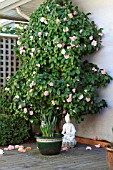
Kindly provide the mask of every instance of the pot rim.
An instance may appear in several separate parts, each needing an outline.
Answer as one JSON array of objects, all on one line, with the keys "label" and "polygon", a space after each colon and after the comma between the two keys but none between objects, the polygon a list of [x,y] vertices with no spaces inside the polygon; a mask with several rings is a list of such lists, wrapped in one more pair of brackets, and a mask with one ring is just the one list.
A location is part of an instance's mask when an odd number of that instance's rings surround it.
[{"label": "pot rim", "polygon": [[[113,147],[113,143],[109,144],[106,144],[105,147],[106,150],[109,151],[113,152]],[[109,147],[111,147],[112,145],[112,148]]]},{"label": "pot rim", "polygon": [[33,136],[36,138],[49,139],[55,139],[62,138],[62,136],[59,132],[59,134],[57,133],[55,134],[53,134],[55,135],[51,137],[47,136],[37,135]]}]

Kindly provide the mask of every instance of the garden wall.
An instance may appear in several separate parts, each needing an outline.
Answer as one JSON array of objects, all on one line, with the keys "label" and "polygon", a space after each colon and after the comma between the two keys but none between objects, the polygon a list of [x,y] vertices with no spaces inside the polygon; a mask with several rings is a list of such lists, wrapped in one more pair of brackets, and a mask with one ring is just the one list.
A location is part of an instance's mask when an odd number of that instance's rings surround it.
[{"label": "garden wall", "polygon": [[[86,13],[91,12],[90,19],[95,21],[98,27],[100,27],[104,28],[103,32],[104,34],[102,46],[101,50],[90,57],[89,58],[90,61],[97,64],[100,68],[103,68],[107,70],[108,74],[110,74],[113,78],[113,0],[95,0],[97,1],[91,0],[73,0],[73,4],[79,6],[80,10]],[[76,135],[81,137],[90,138],[94,138],[97,136],[98,139],[103,140],[112,141],[113,143],[113,135],[112,131],[113,123],[113,82],[109,83],[106,88],[105,86],[103,89],[99,90],[100,96],[100,97],[105,99],[107,101],[108,107],[101,112],[93,116],[87,116],[87,117],[84,122],[78,125],[75,125],[77,130],[77,131]]]}]

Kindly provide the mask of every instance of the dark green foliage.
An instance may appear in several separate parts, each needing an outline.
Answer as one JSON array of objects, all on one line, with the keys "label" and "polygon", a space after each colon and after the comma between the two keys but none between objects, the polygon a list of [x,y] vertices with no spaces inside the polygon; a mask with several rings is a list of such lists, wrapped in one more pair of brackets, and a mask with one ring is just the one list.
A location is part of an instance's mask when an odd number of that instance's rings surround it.
[{"label": "dark green foliage", "polygon": [[16,144],[20,144],[27,140],[29,137],[29,127],[26,121],[25,120],[20,118],[13,115],[11,115],[1,114],[0,117],[0,145],[4,146],[7,145]]},{"label": "dark green foliage", "polygon": [[97,113],[103,108],[107,106],[106,101],[99,99],[96,90],[97,89],[104,86],[112,80],[112,79],[107,73],[104,69],[99,69],[97,65],[84,60],[84,56],[90,56],[93,52],[97,51],[101,48],[102,34],[102,28],[97,28],[97,27],[94,21],[90,21],[88,17],[89,13],[87,14],[79,11],[78,7],[73,7],[71,2],[67,1],[51,0],[47,0],[46,2],[42,3],[38,9],[31,15],[29,25],[19,32],[20,35],[17,43],[18,45],[16,49],[17,55],[22,61],[21,65],[21,69],[17,71],[16,75],[10,78],[3,89],[1,101],[0,106],[6,113],[10,113],[19,115],[32,123],[36,120],[40,121],[40,116],[41,110],[47,116],[50,114],[57,117],[57,120],[62,119],[67,111],[71,116],[71,117],[75,118],[76,122],[80,122],[84,117],[84,115]]}]

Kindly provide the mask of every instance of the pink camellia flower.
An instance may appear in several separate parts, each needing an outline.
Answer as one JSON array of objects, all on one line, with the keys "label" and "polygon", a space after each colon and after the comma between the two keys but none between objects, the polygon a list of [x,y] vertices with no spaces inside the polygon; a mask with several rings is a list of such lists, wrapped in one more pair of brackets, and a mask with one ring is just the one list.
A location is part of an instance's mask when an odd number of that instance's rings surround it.
[{"label": "pink camellia flower", "polygon": [[36,51],[35,50],[35,48],[32,48],[32,52]]},{"label": "pink camellia flower", "polygon": [[18,109],[22,108],[22,105],[19,105]]},{"label": "pink camellia flower", "polygon": [[40,32],[38,32],[38,36],[41,37],[42,33]]},{"label": "pink camellia flower", "polygon": [[70,96],[67,100],[67,102],[72,102],[72,98]]},{"label": "pink camellia flower", "polygon": [[78,38],[75,36],[71,37],[70,36],[71,41],[74,41]]},{"label": "pink camellia flower", "polygon": [[20,49],[20,51],[24,49],[24,46],[21,46]]},{"label": "pink camellia flower", "polygon": [[72,98],[72,94],[69,94],[69,98]]},{"label": "pink camellia flower", "polygon": [[64,58],[67,59],[69,58],[69,55],[65,55]]},{"label": "pink camellia flower", "polygon": [[48,90],[47,92],[46,90],[44,93],[45,96],[48,96],[49,94]]},{"label": "pink camellia flower", "polygon": [[51,101],[52,105],[55,105],[55,101],[53,100]]},{"label": "pink camellia flower", "polygon": [[33,82],[33,86],[36,86],[36,82]]},{"label": "pink camellia flower", "polygon": [[73,18],[73,14],[71,13],[69,14],[68,15],[69,18]]},{"label": "pink camellia flower", "polygon": [[82,29],[78,32],[80,32],[80,34],[84,31]]},{"label": "pink camellia flower", "polygon": [[36,65],[39,69],[40,65],[40,64],[36,64]]},{"label": "pink camellia flower", "polygon": [[60,20],[58,19],[56,19],[56,24],[60,23]]},{"label": "pink camellia flower", "polygon": [[72,88],[72,92],[75,93],[76,91],[75,87],[73,90]]},{"label": "pink camellia flower", "polygon": [[20,54],[25,53],[25,49],[24,48],[26,47],[22,46],[20,48]]},{"label": "pink camellia flower", "polygon": [[61,51],[62,54],[65,54],[66,52],[65,48],[64,50],[63,48]]},{"label": "pink camellia flower", "polygon": [[101,70],[102,75],[103,74],[106,74],[106,70],[104,69],[105,70]]},{"label": "pink camellia flower", "polygon": [[67,84],[67,88],[68,87],[71,85]]},{"label": "pink camellia flower", "polygon": [[30,88],[32,88],[32,86],[36,86],[36,82],[32,81],[32,83],[30,83]]},{"label": "pink camellia flower", "polygon": [[17,44],[17,45],[21,45],[21,43],[18,39]]},{"label": "pink camellia flower", "polygon": [[87,90],[84,90],[85,93],[87,93]]},{"label": "pink camellia flower", "polygon": [[68,47],[66,48],[71,50],[72,46],[66,46]]},{"label": "pink camellia flower", "polygon": [[97,70],[94,66],[92,69],[95,73]]},{"label": "pink camellia flower", "polygon": [[40,53],[40,50],[37,50],[38,53]]},{"label": "pink camellia flower", "polygon": [[33,57],[34,54],[32,53],[29,54]]},{"label": "pink camellia flower", "polygon": [[66,114],[66,110],[63,110],[63,114]]},{"label": "pink camellia flower", "polygon": [[27,113],[27,108],[24,108],[24,113]]},{"label": "pink camellia flower", "polygon": [[33,84],[31,82],[30,84],[30,88],[32,88]]},{"label": "pink camellia flower", "polygon": [[6,77],[6,78],[7,82],[10,78],[10,76]]},{"label": "pink camellia flower", "polygon": [[89,39],[92,40],[93,40],[93,36],[90,36]]},{"label": "pink camellia flower", "polygon": [[77,11],[75,11],[74,10],[73,15],[77,15]]},{"label": "pink camellia flower", "polygon": [[69,30],[67,26],[64,30],[63,28],[63,32],[68,32]]},{"label": "pink camellia flower", "polygon": [[103,33],[99,32],[98,35],[103,36]]},{"label": "pink camellia flower", "polygon": [[[71,47],[74,47],[75,45],[71,43]],[[77,46],[76,45],[76,47],[77,47]]]},{"label": "pink camellia flower", "polygon": [[42,17],[40,19],[41,22],[45,22],[46,20],[46,18]]},{"label": "pink camellia flower", "polygon": [[51,82],[48,84],[51,86],[55,85]]},{"label": "pink camellia flower", "polygon": [[89,102],[92,100],[90,98],[86,98],[86,101]]},{"label": "pink camellia flower", "polygon": [[95,23],[94,27],[97,28],[97,25]]},{"label": "pink camellia flower", "polygon": [[62,43],[62,47],[66,46],[65,45],[65,43]]},{"label": "pink camellia flower", "polygon": [[45,36],[48,36],[48,32],[47,33],[46,31]]},{"label": "pink camellia flower", "polygon": [[30,89],[30,92],[34,92],[34,89]]},{"label": "pink camellia flower", "polygon": [[31,111],[33,110],[29,111],[29,115],[33,115],[33,111]]},{"label": "pink camellia flower", "polygon": [[45,20],[44,23],[47,24],[49,23]]},{"label": "pink camellia flower", "polygon": [[65,21],[68,21],[67,18],[62,19]]},{"label": "pink camellia flower", "polygon": [[62,48],[62,44],[57,44],[57,47]]},{"label": "pink camellia flower", "polygon": [[84,97],[82,93],[78,98],[80,100],[82,100]]},{"label": "pink camellia flower", "polygon": [[92,46],[96,46],[97,45],[97,41],[93,40],[91,43]]}]

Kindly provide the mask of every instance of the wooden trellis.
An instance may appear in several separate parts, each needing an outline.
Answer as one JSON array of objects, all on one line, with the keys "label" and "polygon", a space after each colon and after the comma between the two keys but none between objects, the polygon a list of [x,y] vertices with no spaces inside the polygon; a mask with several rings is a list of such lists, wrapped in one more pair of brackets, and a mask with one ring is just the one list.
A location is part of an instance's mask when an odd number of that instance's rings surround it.
[{"label": "wooden trellis", "polygon": [[7,77],[8,77],[15,74],[16,70],[19,69],[19,59],[16,59],[16,55],[14,50],[13,47],[16,46],[17,42],[16,44],[18,36],[16,35],[4,34],[0,34],[0,90],[2,86],[3,88],[3,85],[5,85]]}]

